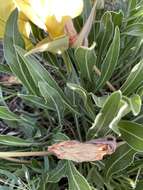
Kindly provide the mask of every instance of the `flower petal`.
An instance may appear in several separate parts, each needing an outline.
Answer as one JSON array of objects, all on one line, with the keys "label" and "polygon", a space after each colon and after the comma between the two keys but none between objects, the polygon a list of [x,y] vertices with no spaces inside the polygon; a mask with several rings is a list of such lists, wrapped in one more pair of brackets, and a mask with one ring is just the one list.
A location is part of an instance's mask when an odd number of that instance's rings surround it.
[{"label": "flower petal", "polygon": [[71,18],[69,17],[63,17],[61,21],[62,22],[58,22],[55,16],[49,16],[48,18],[47,16],[46,25],[46,26],[50,36],[52,39],[55,38],[59,37],[64,35],[64,31],[65,23]]},{"label": "flower petal", "polygon": [[11,13],[15,8],[15,5],[13,1],[11,0],[4,0],[6,1],[0,0],[0,38],[3,38],[4,33],[5,29],[5,25],[7,20]]},{"label": "flower petal", "polygon": [[[20,11],[24,13],[29,20],[30,20],[36,25],[40,28],[46,30],[46,27],[44,21],[44,19],[41,14],[40,16],[38,11],[37,13],[32,5],[30,0],[14,0],[16,4]],[[37,2],[34,3],[37,4]]]},{"label": "flower petal", "polygon": [[29,41],[29,37],[31,32],[31,26],[26,16],[21,12],[19,14],[19,18],[18,22],[19,30],[22,35],[24,39],[26,49],[28,49],[28,50],[32,48],[33,46],[30,40]]}]

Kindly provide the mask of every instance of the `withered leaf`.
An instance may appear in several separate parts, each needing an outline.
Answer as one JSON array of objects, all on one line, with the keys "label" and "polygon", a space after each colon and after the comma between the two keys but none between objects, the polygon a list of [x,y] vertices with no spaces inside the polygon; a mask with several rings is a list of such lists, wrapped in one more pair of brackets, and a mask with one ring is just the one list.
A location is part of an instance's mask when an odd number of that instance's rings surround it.
[{"label": "withered leaf", "polygon": [[72,20],[73,19],[69,19],[66,23],[65,26],[64,31],[65,29],[65,33],[69,38],[69,44],[72,45],[73,45],[73,42],[74,44],[77,39],[78,35],[76,30],[74,26],[74,24]]},{"label": "withered leaf", "polygon": [[0,78],[0,83],[2,83],[4,85],[9,86],[14,85],[18,85],[22,83],[14,76],[10,75],[5,75]]},{"label": "withered leaf", "polygon": [[102,160],[105,155],[109,155],[113,153],[115,151],[116,147],[116,143],[115,141],[113,142],[103,139],[96,139],[98,140],[94,140],[82,143],[78,141],[71,140],[62,142],[48,147],[48,151],[56,156],[58,157],[56,158],[70,160],[77,162],[89,162],[93,161]]}]

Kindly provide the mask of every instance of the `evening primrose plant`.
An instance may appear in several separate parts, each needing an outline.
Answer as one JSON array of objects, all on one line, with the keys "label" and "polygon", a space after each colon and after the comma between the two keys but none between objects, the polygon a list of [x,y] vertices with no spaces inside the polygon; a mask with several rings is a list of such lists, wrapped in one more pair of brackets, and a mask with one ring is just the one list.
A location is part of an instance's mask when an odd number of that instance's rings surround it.
[{"label": "evening primrose plant", "polygon": [[55,0],[38,0],[35,4],[35,1],[33,0],[15,0],[15,3],[19,10],[30,20],[36,25],[40,28],[48,32],[51,38],[53,39],[61,36],[64,35],[64,28],[65,24],[70,18],[74,18],[80,15],[83,9],[83,0],[78,0],[73,3],[71,0],[59,0],[61,1]]},{"label": "evening primrose plant", "polygon": [[[13,0],[9,0],[5,1],[5,2],[4,4],[2,0],[0,2],[1,6],[0,7],[0,26],[1,24],[0,31],[0,39],[3,39],[5,30],[5,26],[8,18],[12,12],[16,7],[16,6]],[[18,20],[19,30],[21,33],[25,41],[25,42],[27,49],[32,48],[32,45],[29,39],[30,34],[31,30],[31,27],[29,22],[26,16],[21,12],[20,11]]]},{"label": "evening primrose plant", "polygon": [[101,0],[40,0],[36,1],[32,0],[0,0],[0,37],[3,44],[3,50],[4,56],[0,65],[1,76],[0,83],[0,143],[1,147],[0,154],[0,189],[12,190],[16,189],[35,190],[119,190],[142,189],[143,185],[143,163],[143,111],[142,107],[143,91],[143,21],[143,0],[117,0],[113,1]]},{"label": "evening primrose plant", "polygon": [[[27,38],[29,38],[32,30],[29,21],[33,22],[36,26],[40,28],[46,32],[48,32],[49,38],[52,40],[59,38],[65,35],[66,31],[66,27],[65,26],[67,22],[70,22],[70,20],[78,16],[82,13],[83,7],[83,0],[77,0],[74,4],[72,1],[68,0],[60,0],[62,1],[54,0],[39,0],[35,2],[34,0],[7,0],[3,6],[3,2],[1,2],[2,6],[1,7],[0,15],[2,27],[1,28],[0,34],[0,38],[3,38],[4,32],[5,24],[11,12],[16,8],[18,8],[19,14],[19,29],[21,33],[26,39],[26,43],[28,42]],[[74,28],[71,22],[70,26],[70,30],[74,30]],[[26,44],[28,49],[29,48],[28,44]],[[76,36],[76,31],[75,34]]]}]

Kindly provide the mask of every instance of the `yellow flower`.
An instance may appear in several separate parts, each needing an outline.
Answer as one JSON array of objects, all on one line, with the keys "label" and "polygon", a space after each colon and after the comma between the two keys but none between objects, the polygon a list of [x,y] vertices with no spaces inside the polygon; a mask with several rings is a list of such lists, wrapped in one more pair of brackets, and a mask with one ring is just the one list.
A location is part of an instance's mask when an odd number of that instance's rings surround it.
[{"label": "yellow flower", "polygon": [[15,0],[16,5],[23,14],[36,25],[40,28],[41,28],[48,32],[51,38],[53,39],[58,37],[64,35],[64,27],[66,22],[72,18],[74,18],[81,14],[81,13],[83,9],[83,0]]},{"label": "yellow flower", "polygon": [[[4,34],[5,30],[5,27],[7,20],[11,13],[16,7],[15,2],[12,0],[4,0],[6,1],[0,0],[0,39],[3,39]],[[30,24],[28,20],[25,15],[21,12],[20,11],[19,16],[18,23],[19,29],[24,39],[27,50],[28,49],[30,48],[32,44],[30,43],[29,38],[28,40],[30,34],[31,28]]]},{"label": "yellow flower", "polygon": [[29,37],[31,32],[31,26],[26,16],[21,12],[19,14],[18,24],[20,33],[21,33],[24,39],[26,49],[31,49],[33,46],[30,40],[29,41]]},{"label": "yellow flower", "polygon": [[0,0],[0,38],[3,38],[5,27],[6,22],[11,13],[15,8],[15,5],[13,1],[11,0],[4,0],[6,1]]}]

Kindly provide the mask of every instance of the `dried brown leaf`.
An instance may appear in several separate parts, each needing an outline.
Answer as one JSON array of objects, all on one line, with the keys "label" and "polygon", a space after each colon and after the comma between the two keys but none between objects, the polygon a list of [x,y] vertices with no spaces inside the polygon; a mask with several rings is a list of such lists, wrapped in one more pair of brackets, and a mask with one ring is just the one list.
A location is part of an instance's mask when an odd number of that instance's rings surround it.
[{"label": "dried brown leaf", "polygon": [[14,76],[5,75],[0,78],[0,83],[7,86],[16,85],[18,85],[22,83]]},{"label": "dried brown leaf", "polygon": [[56,156],[58,157],[56,158],[70,160],[77,162],[88,162],[93,161],[102,160],[105,155],[109,155],[113,153],[115,151],[116,147],[116,143],[115,141],[113,142],[103,139],[96,139],[98,140],[94,140],[82,143],[81,142],[72,140],[73,141],[64,141],[60,143],[56,144],[53,145],[48,148],[48,151]]}]

